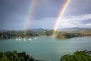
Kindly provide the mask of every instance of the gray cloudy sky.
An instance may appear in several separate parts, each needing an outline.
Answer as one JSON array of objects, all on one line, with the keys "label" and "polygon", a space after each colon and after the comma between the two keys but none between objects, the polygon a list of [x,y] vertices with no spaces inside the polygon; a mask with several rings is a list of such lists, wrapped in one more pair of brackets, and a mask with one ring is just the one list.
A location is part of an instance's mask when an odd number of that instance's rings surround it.
[{"label": "gray cloudy sky", "polygon": [[[0,29],[4,30],[6,29],[19,30],[24,29],[26,25],[25,26],[26,21],[28,21],[27,19],[29,11],[29,10],[32,0],[0,0]],[[55,21],[59,12],[59,11],[64,3],[66,1],[64,0],[35,0],[36,4],[34,7],[34,9],[31,16],[32,18],[30,20],[30,24],[28,28],[29,29],[35,28],[39,28],[52,29]],[[91,27],[91,0],[70,0],[70,2],[64,13],[63,17],[60,21],[58,29],[63,28],[78,27]]]}]

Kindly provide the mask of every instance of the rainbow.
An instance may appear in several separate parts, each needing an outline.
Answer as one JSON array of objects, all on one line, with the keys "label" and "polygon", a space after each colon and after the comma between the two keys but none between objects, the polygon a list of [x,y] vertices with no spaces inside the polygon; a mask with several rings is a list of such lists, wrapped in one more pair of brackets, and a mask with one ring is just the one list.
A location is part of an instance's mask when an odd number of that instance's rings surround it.
[{"label": "rainbow", "polygon": [[25,24],[25,28],[24,29],[26,34],[30,25],[31,17],[32,19],[33,12],[35,8],[36,4],[37,1],[35,0],[31,0],[31,1],[29,9],[26,20]]},{"label": "rainbow", "polygon": [[56,20],[52,31],[52,35],[54,38],[55,34],[55,30],[56,31],[60,21],[64,13],[64,12],[68,5],[70,1],[71,0],[66,0],[62,8],[61,8]]}]

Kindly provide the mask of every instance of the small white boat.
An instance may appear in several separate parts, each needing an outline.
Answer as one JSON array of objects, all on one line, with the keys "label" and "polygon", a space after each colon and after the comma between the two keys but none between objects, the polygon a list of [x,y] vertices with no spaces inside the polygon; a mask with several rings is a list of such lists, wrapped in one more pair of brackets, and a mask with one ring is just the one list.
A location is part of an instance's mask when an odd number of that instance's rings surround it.
[{"label": "small white boat", "polygon": [[38,37],[34,37],[35,41],[37,38]]},{"label": "small white boat", "polygon": [[17,41],[20,39],[16,38],[16,42]]},{"label": "small white boat", "polygon": [[25,41],[26,41],[25,37],[24,40]]},{"label": "small white boat", "polygon": [[23,39],[20,38],[17,40],[21,41]]},{"label": "small white boat", "polygon": [[30,38],[27,40],[31,41],[33,39]]}]

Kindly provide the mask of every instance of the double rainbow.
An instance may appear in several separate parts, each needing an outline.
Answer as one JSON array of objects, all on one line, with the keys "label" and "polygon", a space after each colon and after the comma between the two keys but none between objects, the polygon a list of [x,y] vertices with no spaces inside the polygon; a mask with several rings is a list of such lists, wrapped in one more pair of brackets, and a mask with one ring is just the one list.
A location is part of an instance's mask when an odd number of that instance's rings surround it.
[{"label": "double rainbow", "polygon": [[[60,21],[62,17],[64,12],[68,5],[70,1],[71,0],[66,0],[63,6],[60,10],[56,20],[55,19],[55,23],[53,27],[52,36],[55,36],[55,31],[56,31]],[[25,28],[25,34],[27,32],[30,25],[31,18],[33,14],[33,12],[35,8],[37,0],[32,0],[30,4],[30,5],[27,18],[26,21],[25,26],[24,30]]]},{"label": "double rainbow", "polygon": [[55,34],[55,33],[59,24],[60,21],[64,13],[64,12],[68,5],[70,1],[71,0],[66,0],[62,8],[61,8],[56,20],[52,31],[52,35],[54,38]]}]

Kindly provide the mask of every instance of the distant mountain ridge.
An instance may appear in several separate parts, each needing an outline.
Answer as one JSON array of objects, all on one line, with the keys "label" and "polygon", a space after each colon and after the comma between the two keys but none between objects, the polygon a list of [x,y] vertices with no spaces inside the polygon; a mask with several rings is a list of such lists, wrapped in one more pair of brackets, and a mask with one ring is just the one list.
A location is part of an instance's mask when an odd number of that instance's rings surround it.
[{"label": "distant mountain ridge", "polygon": [[38,28],[40,29],[30,29],[27,31],[32,31],[36,32],[37,31],[38,32],[46,30],[42,28]]},{"label": "distant mountain ridge", "polygon": [[74,27],[72,28],[66,28],[58,30],[60,31],[83,31],[81,30],[86,31],[91,31],[91,28],[82,28],[78,27]]},{"label": "distant mountain ridge", "polygon": [[[82,28],[78,27],[75,27],[71,28],[67,28],[59,29],[56,31],[91,31],[91,28]],[[30,31],[39,32],[47,30],[53,30],[51,29],[47,29],[39,28],[37,29],[29,29],[26,31]],[[0,32],[7,31],[25,31],[23,30],[0,30]]]},{"label": "distant mountain ridge", "polygon": [[[37,29],[27,29],[27,31],[43,31],[47,29],[39,28]],[[0,30],[0,32],[7,31],[25,31],[23,30]]]}]

